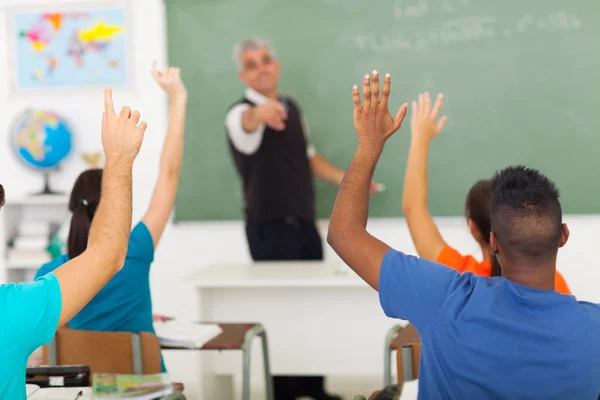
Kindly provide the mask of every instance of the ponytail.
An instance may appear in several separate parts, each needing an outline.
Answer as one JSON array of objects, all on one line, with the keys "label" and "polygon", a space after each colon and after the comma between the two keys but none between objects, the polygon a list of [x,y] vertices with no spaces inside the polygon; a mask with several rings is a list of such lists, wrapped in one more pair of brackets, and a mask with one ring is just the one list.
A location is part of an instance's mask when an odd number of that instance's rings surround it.
[{"label": "ponytail", "polygon": [[82,172],[75,182],[69,201],[69,209],[72,213],[69,233],[67,241],[67,250],[69,258],[72,259],[80,255],[86,250],[88,242],[90,228],[97,207],[100,201],[102,173],[102,169],[93,169]]},{"label": "ponytail", "polygon": [[91,219],[86,204],[82,200],[74,207],[70,224],[70,229],[67,244],[68,242],[68,253],[70,260],[82,254],[86,250],[87,246],[91,224]]},{"label": "ponytail", "polygon": [[490,254],[492,266],[491,271],[491,277],[498,276],[502,276],[502,271],[501,266],[498,260],[496,255],[492,254],[491,255]]}]

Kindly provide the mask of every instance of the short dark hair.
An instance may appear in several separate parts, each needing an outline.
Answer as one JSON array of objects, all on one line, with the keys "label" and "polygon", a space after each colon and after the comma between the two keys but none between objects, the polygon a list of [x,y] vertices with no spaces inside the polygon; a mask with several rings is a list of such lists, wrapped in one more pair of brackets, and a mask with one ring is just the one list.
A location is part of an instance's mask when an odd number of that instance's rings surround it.
[{"label": "short dark hair", "polygon": [[555,256],[560,244],[562,228],[562,211],[559,199],[559,192],[555,184],[537,170],[520,165],[508,167],[496,173],[492,179],[491,225],[500,245],[508,256],[512,257],[534,259],[547,259]]},{"label": "short dark hair", "polygon": [[0,207],[1,209],[4,205],[5,203],[5,192],[3,187],[0,183]]}]

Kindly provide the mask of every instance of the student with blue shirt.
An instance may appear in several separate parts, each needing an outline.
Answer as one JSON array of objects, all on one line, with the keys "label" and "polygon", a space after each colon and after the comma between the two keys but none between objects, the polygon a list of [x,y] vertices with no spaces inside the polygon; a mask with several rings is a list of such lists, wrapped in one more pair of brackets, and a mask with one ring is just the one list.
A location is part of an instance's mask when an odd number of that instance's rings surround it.
[{"label": "student with blue shirt", "polygon": [[[105,92],[105,108],[102,125],[102,141],[106,159],[106,165],[102,179],[103,197],[90,230],[88,247],[84,251],[52,272],[30,283],[4,284],[0,288],[0,399],[26,399],[25,378],[27,359],[35,349],[51,341],[57,328],[69,321],[121,268],[125,259],[131,224],[132,182],[132,167],[141,145],[146,126],[145,122],[139,123],[140,113],[124,106],[119,115],[114,112],[111,89],[107,88]],[[4,191],[0,184],[0,208],[4,203]]]},{"label": "student with blue shirt", "polygon": [[[168,128],[160,159],[159,174],[148,210],[142,219],[131,232],[127,254],[123,268],[78,314],[68,321],[71,329],[102,331],[154,332],[149,278],[150,266],[154,259],[154,252],[170,216],[175,200],[183,156],[184,130],[187,99],[187,92],[181,80],[179,68],[168,68],[159,72],[154,64],[152,71],[156,82],[163,88],[170,98],[170,112]],[[47,263],[38,270],[37,276],[43,276],[86,251],[91,224],[96,218],[96,208],[105,195],[101,190],[101,184],[105,171],[98,169],[91,169],[80,174],[75,183],[70,196],[69,207],[72,214],[69,236],[67,242],[68,252]],[[166,370],[163,362],[162,369]]]},{"label": "student with blue shirt", "polygon": [[[418,331],[422,344],[419,378],[419,398],[433,399],[598,399],[600,392],[600,305],[578,302],[575,297],[554,291],[557,252],[567,241],[569,231],[563,223],[558,191],[550,180],[535,170],[523,167],[509,167],[495,174],[492,180],[492,197],[490,247],[502,267],[502,277],[481,277],[468,272],[461,274],[440,264],[396,251],[366,232],[370,181],[386,140],[399,128],[406,113],[406,103],[393,118],[387,110],[391,79],[386,75],[380,98],[378,74],[374,70],[372,78],[367,74],[364,79],[364,99],[362,105],[357,86],[353,88],[355,128],[358,136],[358,148],[344,178],[330,219],[328,242],[346,263],[373,288],[379,291],[380,302],[387,316],[410,321]],[[439,107],[432,107],[428,98],[422,98],[418,105],[413,102],[413,117],[428,121],[431,130],[435,129]]]}]

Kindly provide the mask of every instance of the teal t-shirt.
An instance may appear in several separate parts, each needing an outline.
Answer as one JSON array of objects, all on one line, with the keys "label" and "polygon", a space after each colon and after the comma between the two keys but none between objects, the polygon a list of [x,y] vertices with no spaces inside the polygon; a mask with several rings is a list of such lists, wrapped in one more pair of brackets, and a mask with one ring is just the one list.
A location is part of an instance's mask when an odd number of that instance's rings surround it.
[{"label": "teal t-shirt", "polygon": [[56,331],[62,307],[62,300],[59,282],[54,273],[50,273],[30,283],[21,283],[0,285],[0,357],[0,399],[26,399],[25,379],[28,357],[40,346],[50,343]]},{"label": "teal t-shirt", "polygon": [[[127,256],[124,266],[88,304],[75,316],[69,322],[69,328],[94,331],[127,332],[154,332],[152,313],[152,303],[150,289],[150,266],[154,259],[154,247],[151,235],[147,227],[143,222],[139,222],[131,232]],[[68,255],[61,255],[43,266],[38,270],[36,276],[42,276],[56,269],[69,260]],[[167,371],[163,362],[163,372]]]}]

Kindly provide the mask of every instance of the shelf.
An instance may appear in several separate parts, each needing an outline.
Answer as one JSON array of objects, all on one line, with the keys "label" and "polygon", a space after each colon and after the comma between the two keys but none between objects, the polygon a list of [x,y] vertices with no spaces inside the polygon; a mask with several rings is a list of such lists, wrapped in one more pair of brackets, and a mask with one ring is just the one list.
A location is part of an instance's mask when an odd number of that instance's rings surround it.
[{"label": "shelf", "polygon": [[16,197],[11,198],[10,194],[7,192],[6,199],[6,205],[11,206],[15,206],[38,205],[40,206],[45,205],[67,205],[69,200],[69,195],[63,195],[23,195]]},{"label": "shelf", "polygon": [[45,263],[50,261],[50,259],[45,260],[37,260],[33,259],[31,260],[5,260],[5,265],[7,270],[36,270],[41,267]]}]

